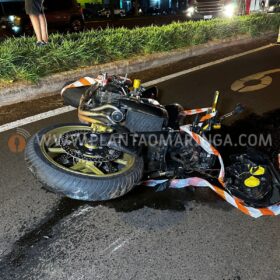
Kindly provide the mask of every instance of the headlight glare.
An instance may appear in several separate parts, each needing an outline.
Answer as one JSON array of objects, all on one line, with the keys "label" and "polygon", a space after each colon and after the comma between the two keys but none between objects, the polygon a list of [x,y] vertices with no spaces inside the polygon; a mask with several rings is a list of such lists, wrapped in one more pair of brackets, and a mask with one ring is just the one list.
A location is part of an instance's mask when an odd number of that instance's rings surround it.
[{"label": "headlight glare", "polygon": [[15,33],[19,33],[21,30],[22,29],[18,26],[13,26],[12,29]]},{"label": "headlight glare", "polygon": [[192,6],[188,8],[186,12],[187,12],[187,16],[190,17],[194,14],[195,10],[194,7],[193,8]]},{"label": "headlight glare", "polygon": [[235,6],[232,4],[228,4],[224,6],[224,15],[229,18],[233,17],[235,12]]},{"label": "headlight glare", "polygon": [[8,15],[8,19],[10,22],[14,22],[15,18],[15,16],[14,15],[10,15],[9,17]]}]

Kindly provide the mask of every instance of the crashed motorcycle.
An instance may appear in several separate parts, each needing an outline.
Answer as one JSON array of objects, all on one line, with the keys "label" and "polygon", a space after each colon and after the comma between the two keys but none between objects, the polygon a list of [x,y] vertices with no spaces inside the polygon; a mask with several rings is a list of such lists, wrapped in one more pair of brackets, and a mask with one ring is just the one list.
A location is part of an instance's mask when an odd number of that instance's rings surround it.
[{"label": "crashed motorcycle", "polygon": [[162,189],[169,188],[180,188],[188,186],[201,187],[209,187],[225,200],[243,212],[254,217],[265,215],[276,215],[280,213],[280,182],[279,174],[266,156],[261,156],[254,152],[242,154],[231,155],[231,163],[226,167],[220,154],[205,137],[213,129],[219,129],[224,119],[243,112],[243,107],[239,105],[230,113],[220,116],[218,110],[219,92],[215,93],[212,106],[208,108],[186,110],[179,104],[162,105],[157,101],[158,91],[156,87],[144,88],[138,79],[133,81],[125,77],[103,74],[95,78],[86,77],[65,86],[61,92],[65,104],[78,108],[78,116],[81,123],[55,125],[41,130],[31,138],[26,148],[25,157],[29,168],[32,172],[47,189],[73,199],[89,201],[102,201],[117,198],[126,194],[135,186],[141,184]]}]

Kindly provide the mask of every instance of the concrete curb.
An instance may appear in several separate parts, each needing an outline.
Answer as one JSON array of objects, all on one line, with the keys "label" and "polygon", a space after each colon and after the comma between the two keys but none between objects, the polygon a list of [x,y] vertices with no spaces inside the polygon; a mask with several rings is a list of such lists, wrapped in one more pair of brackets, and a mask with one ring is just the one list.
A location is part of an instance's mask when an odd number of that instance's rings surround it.
[{"label": "concrete curb", "polygon": [[51,75],[41,79],[38,84],[16,83],[9,87],[0,89],[0,107],[34,99],[50,96],[56,94],[63,86],[67,82],[79,79],[80,77],[87,76],[96,76],[101,72],[105,72],[117,74],[133,73],[153,68],[180,61],[180,60],[199,55],[206,54],[214,50],[218,50],[224,48],[254,42],[268,38],[275,34],[271,32],[263,35],[257,38],[252,38],[246,35],[223,40],[212,41],[205,44],[167,52],[165,53],[158,53],[149,55],[142,57],[135,57],[127,60],[123,60],[84,68]]}]

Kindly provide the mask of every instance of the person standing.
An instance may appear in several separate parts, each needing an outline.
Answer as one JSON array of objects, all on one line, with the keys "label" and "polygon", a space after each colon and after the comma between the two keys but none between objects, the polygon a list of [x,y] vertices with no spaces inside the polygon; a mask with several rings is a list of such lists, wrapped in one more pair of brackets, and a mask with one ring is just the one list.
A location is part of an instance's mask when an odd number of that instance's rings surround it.
[{"label": "person standing", "polygon": [[46,17],[45,17],[43,4],[44,0],[25,0],[25,8],[26,12],[29,16],[37,39],[37,41],[36,45],[39,46],[43,46],[47,44],[48,44],[48,31]]}]

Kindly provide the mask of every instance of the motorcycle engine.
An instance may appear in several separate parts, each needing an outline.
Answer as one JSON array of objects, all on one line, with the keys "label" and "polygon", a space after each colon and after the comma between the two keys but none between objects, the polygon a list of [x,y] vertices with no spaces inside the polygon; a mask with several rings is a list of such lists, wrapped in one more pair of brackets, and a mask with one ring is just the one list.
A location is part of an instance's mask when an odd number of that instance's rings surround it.
[{"label": "motorcycle engine", "polygon": [[100,87],[92,88],[88,90],[84,110],[89,110],[92,112],[97,112],[104,115],[104,114],[112,121],[111,124],[118,123],[126,127],[132,132],[144,132],[161,131],[163,127],[167,125],[168,121],[168,114],[164,107],[159,104],[155,99],[141,98],[138,96],[131,96],[129,88],[115,83],[108,83],[107,85]]},{"label": "motorcycle engine", "polygon": [[204,149],[192,141],[192,140],[188,135],[184,135],[185,139],[184,140],[184,145],[180,144],[172,148],[170,152],[171,158],[173,161],[179,163],[179,165],[183,166],[185,171],[186,170],[190,171],[193,170],[206,170],[212,168],[214,165],[216,160],[216,156],[211,155],[207,153]]},{"label": "motorcycle engine", "polygon": [[109,84],[102,87],[97,88],[92,90],[91,95],[92,104],[93,108],[106,104],[109,104],[117,106],[118,104],[118,100],[123,97],[126,92],[123,92],[122,88],[116,85]]}]

